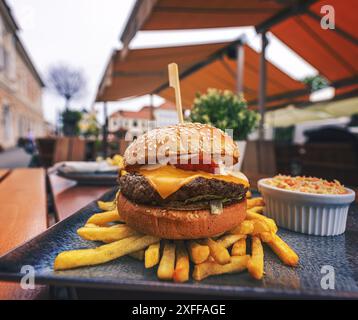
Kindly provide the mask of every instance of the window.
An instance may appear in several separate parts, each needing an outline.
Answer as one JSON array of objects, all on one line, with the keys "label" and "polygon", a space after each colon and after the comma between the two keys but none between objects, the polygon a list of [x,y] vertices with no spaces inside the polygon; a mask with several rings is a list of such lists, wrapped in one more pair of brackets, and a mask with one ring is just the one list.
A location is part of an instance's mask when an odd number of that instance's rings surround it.
[{"label": "window", "polygon": [[16,44],[16,40],[14,36],[12,35],[11,34],[8,42],[7,49],[5,52],[5,67],[6,73],[9,78],[9,79],[14,80],[16,79],[16,54],[15,50]]},{"label": "window", "polygon": [[5,66],[5,48],[4,39],[5,33],[3,21],[1,15],[0,18],[0,71],[4,70]]},{"label": "window", "polygon": [[138,125],[138,124],[137,120],[134,120],[133,123],[133,127],[137,127]]},{"label": "window", "polygon": [[18,121],[18,136],[20,137],[24,137],[24,124],[23,117],[21,116],[19,116]]},{"label": "window", "polygon": [[5,33],[5,29],[3,21],[2,16],[0,16],[0,42],[2,45]]},{"label": "window", "polygon": [[3,126],[4,130],[3,135],[4,140],[8,140],[12,139],[12,135],[11,112],[10,107],[7,105],[5,105],[4,104],[2,113],[3,113],[2,117],[3,121]]}]

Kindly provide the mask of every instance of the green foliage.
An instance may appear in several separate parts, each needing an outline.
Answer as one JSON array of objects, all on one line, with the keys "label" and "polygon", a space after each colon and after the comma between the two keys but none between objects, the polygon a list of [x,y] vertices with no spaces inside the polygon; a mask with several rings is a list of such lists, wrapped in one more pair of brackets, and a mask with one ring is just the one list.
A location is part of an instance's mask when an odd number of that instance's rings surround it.
[{"label": "green foliage", "polygon": [[78,111],[74,111],[67,109],[61,114],[61,118],[63,127],[63,132],[65,136],[72,136],[79,135],[80,131],[79,127],[79,123],[82,117],[82,113]]},{"label": "green foliage", "polygon": [[358,113],[356,113],[351,116],[351,120],[348,126],[353,127],[358,127]]},{"label": "green foliage", "polygon": [[315,75],[317,76],[309,76],[303,79],[303,82],[310,88],[311,92],[313,92],[327,87],[328,85],[328,80],[324,78],[324,77],[320,75]]},{"label": "green foliage", "polygon": [[210,124],[223,130],[228,129],[233,129],[233,136],[234,140],[246,140],[248,135],[257,127],[260,117],[257,112],[249,110],[245,99],[241,95],[239,96],[228,90],[208,89],[206,94],[201,95],[197,94],[190,117],[193,122],[197,122]]},{"label": "green foliage", "polygon": [[290,143],[293,141],[294,131],[295,127],[294,126],[291,126],[287,127],[278,127],[274,129],[274,137],[275,141],[279,142],[283,142]]},{"label": "green foliage", "polygon": [[86,137],[98,137],[98,136],[100,132],[100,126],[97,120],[96,114],[94,113],[84,113],[81,120],[79,123],[80,133]]}]

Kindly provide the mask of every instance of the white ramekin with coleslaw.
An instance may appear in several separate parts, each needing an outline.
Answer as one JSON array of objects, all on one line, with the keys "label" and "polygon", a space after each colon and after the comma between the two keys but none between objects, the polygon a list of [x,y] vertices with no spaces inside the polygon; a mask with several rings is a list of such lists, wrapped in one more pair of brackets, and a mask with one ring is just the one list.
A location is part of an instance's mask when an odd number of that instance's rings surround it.
[{"label": "white ramekin with coleslaw", "polygon": [[261,179],[258,183],[258,187],[264,198],[265,202],[265,215],[274,219],[279,226],[294,231],[312,235],[327,236],[338,235],[345,232],[349,205],[354,201],[355,195],[354,191],[345,187],[336,180],[331,182],[323,179],[308,177],[295,177],[280,175],[271,178]]}]

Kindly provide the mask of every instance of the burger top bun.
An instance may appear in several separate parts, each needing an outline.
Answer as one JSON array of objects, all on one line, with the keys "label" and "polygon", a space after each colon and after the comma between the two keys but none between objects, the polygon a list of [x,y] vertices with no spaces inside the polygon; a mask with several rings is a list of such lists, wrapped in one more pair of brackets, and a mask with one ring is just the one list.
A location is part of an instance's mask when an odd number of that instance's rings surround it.
[{"label": "burger top bun", "polygon": [[141,165],[162,163],[168,163],[172,159],[185,155],[196,155],[216,157],[224,158],[223,162],[233,165],[237,163],[239,159],[239,151],[237,146],[230,136],[225,133],[221,130],[210,125],[197,123],[184,123],[155,129],[148,132],[141,136],[130,144],[124,155],[126,166],[131,165]]}]

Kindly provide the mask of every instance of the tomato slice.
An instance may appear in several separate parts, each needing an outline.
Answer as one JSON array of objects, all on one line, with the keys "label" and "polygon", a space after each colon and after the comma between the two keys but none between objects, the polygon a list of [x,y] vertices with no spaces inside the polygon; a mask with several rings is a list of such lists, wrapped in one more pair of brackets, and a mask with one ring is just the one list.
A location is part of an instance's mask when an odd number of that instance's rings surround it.
[{"label": "tomato slice", "polygon": [[210,173],[215,173],[215,169],[219,166],[215,163],[208,164],[204,164],[200,163],[202,164],[176,164],[175,166],[179,169],[190,171],[202,171]]}]

